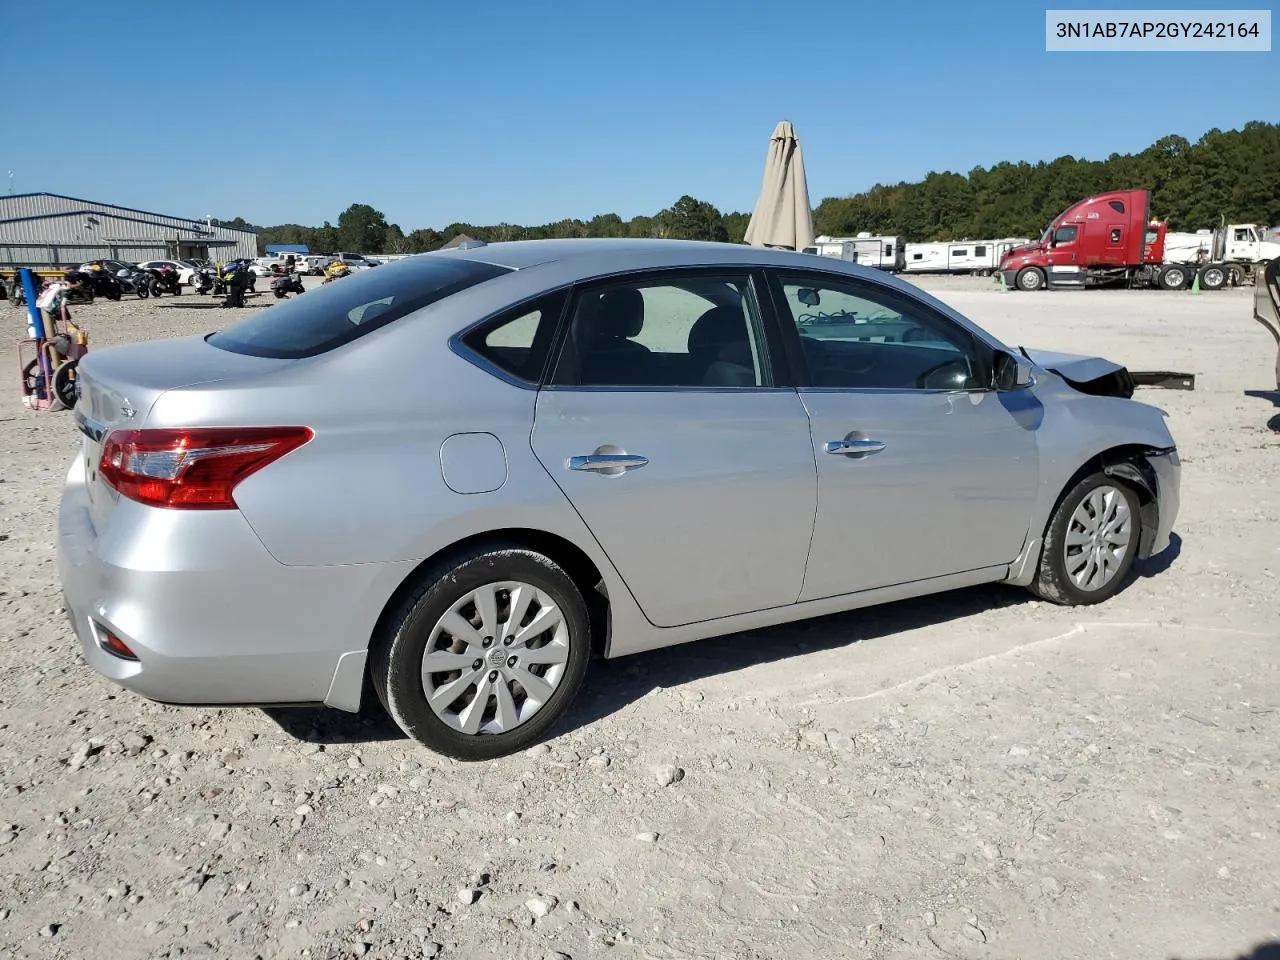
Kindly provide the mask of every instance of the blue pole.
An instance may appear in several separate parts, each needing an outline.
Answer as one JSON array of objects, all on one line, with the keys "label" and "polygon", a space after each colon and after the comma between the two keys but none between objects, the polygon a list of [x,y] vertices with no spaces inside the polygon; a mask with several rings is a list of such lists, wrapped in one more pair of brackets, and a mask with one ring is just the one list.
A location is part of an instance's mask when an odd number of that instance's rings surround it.
[{"label": "blue pole", "polygon": [[42,375],[42,389],[37,399],[46,401],[52,396],[52,371],[45,348],[46,337],[41,310],[36,303],[38,296],[33,274],[29,268],[23,266],[19,271],[26,299],[31,325],[35,333],[38,365]]},{"label": "blue pole", "polygon": [[38,298],[38,293],[31,270],[26,267],[20,267],[19,272],[25,295],[31,325],[35,332],[36,340],[43,341],[45,337],[42,314],[36,302]]}]

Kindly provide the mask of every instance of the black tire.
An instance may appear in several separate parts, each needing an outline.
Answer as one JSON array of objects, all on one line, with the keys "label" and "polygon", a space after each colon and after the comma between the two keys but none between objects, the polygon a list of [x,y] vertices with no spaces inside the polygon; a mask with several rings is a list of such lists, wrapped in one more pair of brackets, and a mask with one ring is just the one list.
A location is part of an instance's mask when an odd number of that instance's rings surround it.
[{"label": "black tire", "polygon": [[1018,289],[1029,292],[1041,291],[1045,286],[1045,274],[1039,267],[1027,266],[1018,271],[1015,278],[1015,285]]},{"label": "black tire", "polygon": [[53,391],[64,408],[71,409],[76,405],[76,378],[77,360],[66,360],[55,368],[52,375]]},{"label": "black tire", "polygon": [[135,288],[137,296],[141,299],[146,299],[151,295],[147,285],[144,283],[138,283]]},{"label": "black tire", "polygon": [[1228,267],[1229,275],[1229,281],[1232,286],[1242,286],[1248,278],[1249,274],[1245,266],[1241,264],[1233,264]]},{"label": "black tire", "polygon": [[[64,398],[64,392],[67,388],[67,380],[65,376],[60,386],[58,375],[60,371],[69,364],[74,368],[75,361],[67,361],[55,368],[52,374],[52,396],[48,398],[50,403],[47,411],[54,412],[74,406],[75,399],[74,392],[74,375],[70,379],[70,405]],[[23,369],[23,393],[27,396],[34,396],[37,378],[40,374],[39,367],[39,359],[35,358],[28,362]]]},{"label": "black tire", "polygon": [[[520,751],[542,738],[569,706],[583,682],[591,654],[590,619],[584,598],[570,577],[551,559],[521,546],[492,541],[472,547],[431,568],[395,610],[390,611],[371,646],[370,671],[374,688],[385,709],[406,734],[437,753],[463,761],[489,760]],[[560,610],[568,632],[568,653],[563,676],[545,703],[529,719],[508,732],[468,734],[455,730],[438,717],[428,703],[421,678],[422,660],[436,624],[453,605],[481,586],[502,581],[520,581],[548,594]]]},{"label": "black tire", "polygon": [[1198,275],[1201,290],[1217,290],[1226,285],[1229,276],[1228,271],[1224,266],[1216,264],[1208,264],[1201,268]]},{"label": "black tire", "polygon": [[1170,290],[1177,290],[1186,288],[1191,271],[1187,268],[1179,264],[1173,264],[1162,267],[1157,275],[1157,284],[1161,289]]},{"label": "black tire", "polygon": [[[1086,477],[1075,485],[1059,502],[1047,527],[1036,577],[1030,587],[1032,592],[1046,601],[1065,606],[1090,605],[1105,601],[1121,589],[1130,575],[1142,532],[1139,499],[1131,487],[1119,479],[1097,472]],[[1068,533],[1074,514],[1090,494],[1102,487],[1111,488],[1123,497],[1129,512],[1129,536],[1126,550],[1110,579],[1095,589],[1084,589],[1073,581],[1068,571]]]}]

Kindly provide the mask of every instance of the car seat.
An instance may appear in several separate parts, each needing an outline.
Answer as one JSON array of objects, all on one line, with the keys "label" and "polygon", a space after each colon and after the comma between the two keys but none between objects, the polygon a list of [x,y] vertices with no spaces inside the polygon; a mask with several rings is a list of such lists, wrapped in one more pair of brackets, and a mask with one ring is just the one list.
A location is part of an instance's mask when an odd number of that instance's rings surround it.
[{"label": "car seat", "polygon": [[753,386],[757,385],[746,317],[740,307],[716,306],[705,313],[692,325],[688,338],[688,351],[693,360],[693,383],[715,386]]}]

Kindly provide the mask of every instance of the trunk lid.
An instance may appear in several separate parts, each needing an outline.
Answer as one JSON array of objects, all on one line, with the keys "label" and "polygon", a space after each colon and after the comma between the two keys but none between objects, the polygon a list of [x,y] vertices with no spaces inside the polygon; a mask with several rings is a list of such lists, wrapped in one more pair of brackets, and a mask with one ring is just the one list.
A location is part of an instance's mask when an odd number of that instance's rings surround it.
[{"label": "trunk lid", "polygon": [[190,337],[150,341],[92,351],[78,363],[75,420],[82,437],[90,513],[95,530],[100,532],[115,508],[119,496],[99,475],[98,466],[107,434],[116,429],[142,428],[157,399],[167,391],[193,385],[260,376],[289,366],[297,361],[260,358],[231,353],[209,345],[202,334]]}]

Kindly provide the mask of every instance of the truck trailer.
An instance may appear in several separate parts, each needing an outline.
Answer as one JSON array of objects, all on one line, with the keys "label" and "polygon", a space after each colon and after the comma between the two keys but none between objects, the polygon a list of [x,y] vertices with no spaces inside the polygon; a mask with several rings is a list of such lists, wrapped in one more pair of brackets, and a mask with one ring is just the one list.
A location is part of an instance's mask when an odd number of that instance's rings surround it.
[{"label": "truck trailer", "polygon": [[[1075,203],[1053,220],[1036,242],[1009,250],[1001,259],[998,272],[1008,287],[1028,291],[1059,288],[1110,287],[1184,289],[1198,277],[1201,289],[1213,289],[1253,281],[1268,262],[1280,256],[1280,243],[1266,239],[1266,231],[1255,225],[1231,224],[1206,234],[1176,235],[1172,249],[1167,251],[1167,222],[1149,219],[1148,191],[1141,189],[1107,192]],[[1194,235],[1195,241],[1182,240]]]}]

